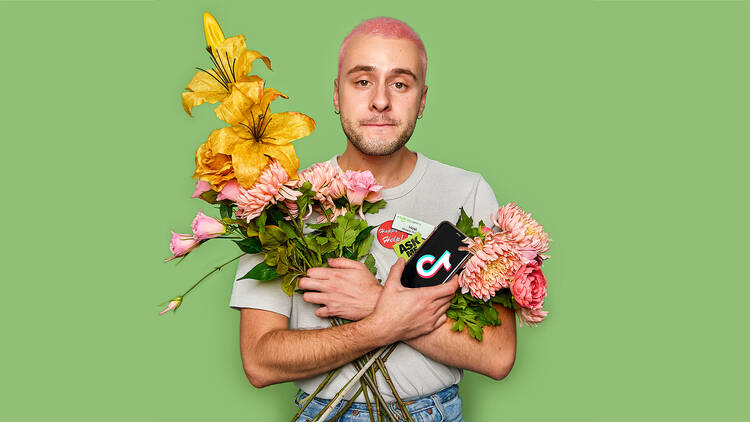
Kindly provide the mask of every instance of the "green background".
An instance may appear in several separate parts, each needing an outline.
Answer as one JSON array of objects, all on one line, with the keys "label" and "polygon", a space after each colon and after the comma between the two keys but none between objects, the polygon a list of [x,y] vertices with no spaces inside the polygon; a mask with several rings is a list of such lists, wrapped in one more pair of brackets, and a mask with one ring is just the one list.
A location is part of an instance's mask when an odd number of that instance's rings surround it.
[{"label": "green background", "polygon": [[192,198],[194,153],[212,129],[222,126],[209,104],[197,108],[193,120],[182,111],[179,95],[198,67],[208,66],[200,16],[210,9],[228,36],[243,33],[249,46],[272,58],[273,73],[255,64],[259,75],[292,98],[274,102],[275,111],[298,110],[316,119],[316,132],[295,144],[304,167],[343,151],[345,141],[331,102],[339,42],[362,19],[385,14],[405,20],[423,37],[429,59],[427,108],[408,146],[434,159],[483,173],[502,204],[515,201],[541,222],[553,240],[545,271],[549,281],[548,320],[538,327],[519,329],[517,361],[509,377],[499,382],[468,371],[460,386],[467,421],[737,421],[750,419],[748,347],[748,178],[750,126],[750,1],[603,1],[414,3],[403,1],[354,2],[62,1],[0,1],[3,165],[2,248],[0,421],[285,421],[294,413],[292,383],[256,389],[243,376],[238,343],[239,313],[228,307],[235,265],[218,273],[191,294],[177,314],[158,316],[159,304],[184,290],[207,270],[237,253],[232,245],[211,241],[178,266],[164,263],[171,229],[185,233],[198,209],[217,215],[204,203]]}]

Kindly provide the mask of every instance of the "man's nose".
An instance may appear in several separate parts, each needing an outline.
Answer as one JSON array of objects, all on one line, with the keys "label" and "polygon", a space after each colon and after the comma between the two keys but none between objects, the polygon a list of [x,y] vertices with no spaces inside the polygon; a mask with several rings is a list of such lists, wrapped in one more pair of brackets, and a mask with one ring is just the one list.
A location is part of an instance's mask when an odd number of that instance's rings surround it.
[{"label": "man's nose", "polygon": [[390,107],[390,99],[387,91],[387,87],[383,84],[380,84],[374,91],[371,101],[370,108],[374,111],[382,112],[387,111]]}]

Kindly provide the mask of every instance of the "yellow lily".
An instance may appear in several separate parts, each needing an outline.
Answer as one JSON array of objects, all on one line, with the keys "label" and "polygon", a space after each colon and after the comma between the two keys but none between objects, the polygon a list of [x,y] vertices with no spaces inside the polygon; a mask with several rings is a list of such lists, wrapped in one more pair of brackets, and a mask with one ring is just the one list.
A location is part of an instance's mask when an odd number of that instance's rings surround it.
[{"label": "yellow lily", "polygon": [[[264,88],[263,80],[246,83],[238,87],[216,109],[217,116],[232,126],[212,131],[205,145],[209,145],[213,154],[231,156],[231,166],[238,183],[245,188],[250,188],[271,158],[278,160],[291,178],[296,179],[299,162],[291,142],[306,136],[313,132],[316,123],[310,117],[297,112],[269,113],[269,104],[278,97],[289,98],[273,88]],[[206,175],[202,175],[197,168],[195,176],[210,182],[216,182]],[[205,153],[206,148],[199,148],[199,152]]]},{"label": "yellow lily", "polygon": [[205,102],[214,104],[227,98],[235,86],[242,85],[249,82],[256,82],[261,79],[256,75],[248,76],[252,69],[252,63],[257,59],[262,59],[266,66],[271,69],[270,59],[254,50],[247,50],[245,36],[239,35],[225,39],[222,31],[217,21],[208,11],[203,14],[204,32],[207,45],[206,49],[210,55],[215,68],[206,70],[198,67],[198,71],[186,87],[188,92],[182,92],[182,106],[192,118],[191,109]]}]

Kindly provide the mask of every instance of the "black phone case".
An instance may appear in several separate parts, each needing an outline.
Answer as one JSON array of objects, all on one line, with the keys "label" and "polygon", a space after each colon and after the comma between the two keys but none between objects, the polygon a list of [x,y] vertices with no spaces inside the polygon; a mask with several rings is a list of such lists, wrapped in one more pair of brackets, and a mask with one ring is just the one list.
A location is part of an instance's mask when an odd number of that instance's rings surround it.
[{"label": "black phone case", "polygon": [[411,288],[426,287],[441,284],[451,279],[461,268],[470,255],[469,251],[459,251],[458,248],[465,245],[461,240],[467,237],[451,223],[443,220],[422,244],[412,257],[407,261],[401,277],[401,282],[403,286]]}]

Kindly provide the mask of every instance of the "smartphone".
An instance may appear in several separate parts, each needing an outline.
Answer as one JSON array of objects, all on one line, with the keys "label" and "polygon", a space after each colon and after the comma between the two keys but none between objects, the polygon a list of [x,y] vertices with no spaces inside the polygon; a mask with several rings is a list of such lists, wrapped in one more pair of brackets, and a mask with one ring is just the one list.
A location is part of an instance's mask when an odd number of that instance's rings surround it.
[{"label": "smartphone", "polygon": [[467,251],[459,251],[459,247],[466,246],[462,241],[466,236],[451,223],[443,220],[433,231],[406,263],[401,279],[402,286],[412,288],[425,287],[438,285],[450,280],[462,267],[471,254]]}]

